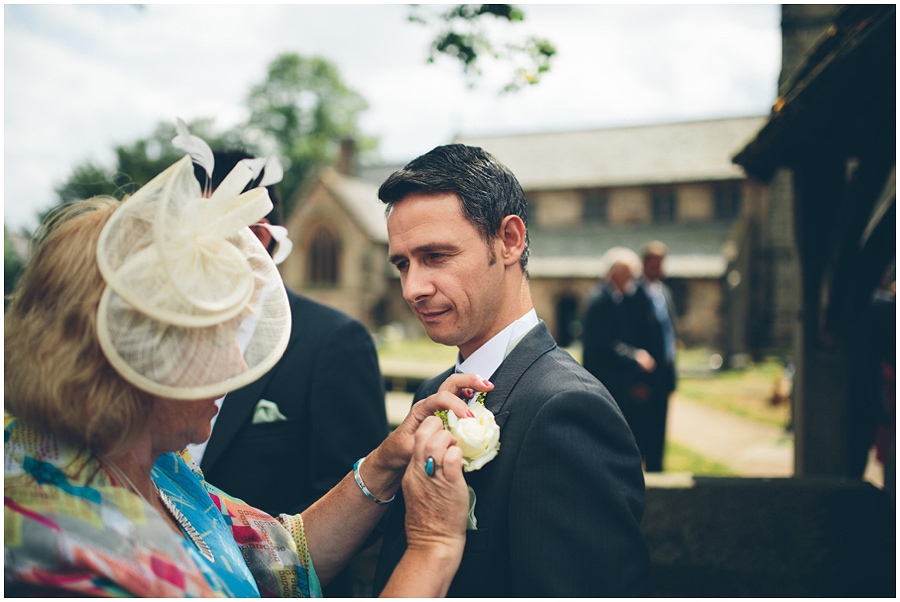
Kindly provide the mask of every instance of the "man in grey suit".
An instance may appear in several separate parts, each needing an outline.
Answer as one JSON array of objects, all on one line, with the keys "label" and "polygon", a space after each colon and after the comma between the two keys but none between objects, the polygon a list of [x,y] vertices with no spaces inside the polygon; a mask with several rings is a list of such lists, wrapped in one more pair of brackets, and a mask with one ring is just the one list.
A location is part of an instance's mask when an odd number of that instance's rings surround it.
[{"label": "man in grey suit", "polygon": [[[379,190],[379,198],[388,205],[389,256],[400,274],[404,298],[433,341],[459,348],[456,370],[488,377],[495,385],[484,401],[500,428],[500,453],[480,470],[465,474],[474,495],[475,529],[468,531],[462,564],[449,590],[449,596],[640,596],[647,592],[649,557],[639,526],[643,511],[644,485],[640,454],[620,410],[604,386],[558,346],[534,310],[528,284],[527,202],[517,179],[505,166],[480,148],[454,144],[434,148],[388,178]],[[373,590],[378,594],[405,549],[403,500],[399,494],[386,519],[384,538]],[[453,368],[423,384],[414,399],[433,393]]]}]

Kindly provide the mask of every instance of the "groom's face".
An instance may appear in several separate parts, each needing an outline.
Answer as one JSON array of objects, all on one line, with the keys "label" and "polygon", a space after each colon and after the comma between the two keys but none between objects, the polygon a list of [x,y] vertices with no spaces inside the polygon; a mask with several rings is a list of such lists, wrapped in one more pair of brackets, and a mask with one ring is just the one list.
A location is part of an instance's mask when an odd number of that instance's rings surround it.
[{"label": "groom's face", "polygon": [[498,261],[475,227],[464,217],[457,194],[442,192],[421,192],[408,195],[393,205],[387,221],[390,260],[399,271],[404,298],[433,341],[458,348],[465,359],[506,325],[499,325],[504,289],[504,264]]}]

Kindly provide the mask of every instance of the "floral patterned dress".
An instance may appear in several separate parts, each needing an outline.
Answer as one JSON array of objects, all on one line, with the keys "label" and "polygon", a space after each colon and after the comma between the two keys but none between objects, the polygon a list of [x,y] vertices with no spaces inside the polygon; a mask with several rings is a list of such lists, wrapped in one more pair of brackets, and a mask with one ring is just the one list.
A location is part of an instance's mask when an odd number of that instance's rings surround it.
[{"label": "floral patterned dress", "polygon": [[95,456],[85,449],[75,449],[17,420],[7,419],[5,434],[4,523],[5,584],[7,596],[20,587],[64,591],[87,596],[196,597],[321,597],[321,590],[306,543],[300,515],[272,517],[209,485],[187,452],[162,454],[151,472],[156,485],[191,524],[211,552],[212,560],[207,559],[190,539],[173,533],[165,518],[139,496],[112,479]]}]

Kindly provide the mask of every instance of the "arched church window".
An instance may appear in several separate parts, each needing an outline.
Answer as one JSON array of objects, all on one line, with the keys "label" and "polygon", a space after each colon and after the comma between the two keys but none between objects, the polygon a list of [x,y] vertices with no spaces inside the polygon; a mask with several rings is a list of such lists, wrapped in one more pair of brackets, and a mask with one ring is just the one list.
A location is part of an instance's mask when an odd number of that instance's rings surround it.
[{"label": "arched church window", "polygon": [[312,286],[333,286],[338,284],[339,242],[332,232],[324,227],[318,227],[313,233],[310,239],[308,258],[308,284]]}]

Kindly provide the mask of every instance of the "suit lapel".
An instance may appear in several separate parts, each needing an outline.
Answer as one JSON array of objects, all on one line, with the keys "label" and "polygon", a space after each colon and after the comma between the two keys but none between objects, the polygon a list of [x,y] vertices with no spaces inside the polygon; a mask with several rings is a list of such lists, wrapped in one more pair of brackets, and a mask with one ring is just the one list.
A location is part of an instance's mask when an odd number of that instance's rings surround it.
[{"label": "suit lapel", "polygon": [[240,430],[250,419],[258,401],[275,371],[271,370],[258,380],[242,388],[227,394],[223,402],[201,462],[201,469],[207,471],[211,469]]},{"label": "suit lapel", "polygon": [[510,353],[490,379],[495,385],[495,389],[486,396],[485,405],[497,418],[499,424],[501,415],[510,409],[504,407],[511,392],[527,369],[541,356],[555,348],[557,344],[550,334],[544,322],[540,321],[518,344]]}]

